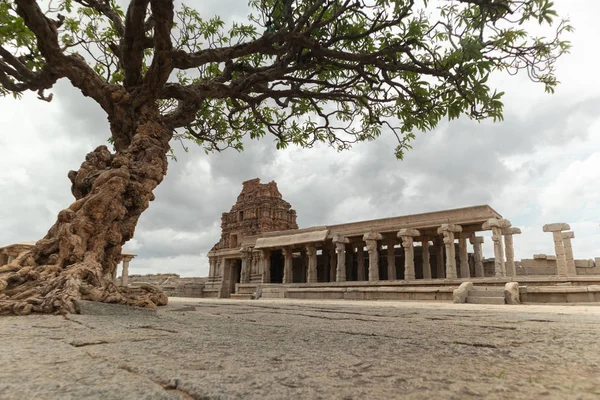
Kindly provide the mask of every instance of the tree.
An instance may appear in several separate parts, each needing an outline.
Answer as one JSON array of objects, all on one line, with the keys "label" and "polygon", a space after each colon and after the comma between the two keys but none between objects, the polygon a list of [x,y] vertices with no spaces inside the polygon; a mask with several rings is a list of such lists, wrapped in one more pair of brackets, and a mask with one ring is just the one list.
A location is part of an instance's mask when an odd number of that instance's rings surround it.
[{"label": "tree", "polygon": [[[0,314],[73,313],[76,299],[84,299],[149,307],[167,303],[165,295],[151,286],[137,289],[116,286],[110,278],[119,261],[122,246],[133,237],[138,218],[154,198],[152,191],[165,177],[172,141],[190,139],[210,152],[232,147],[241,151],[243,137],[257,138],[274,134],[278,149],[294,143],[305,148],[322,141],[342,151],[358,141],[374,140],[384,132],[398,137],[397,157],[401,159],[416,131],[432,130],[444,116],[453,119],[465,114],[474,119],[502,119],[502,94],[487,86],[488,75],[496,70],[512,73],[524,70],[551,93],[556,85],[555,61],[570,48],[563,35],[572,29],[566,20],[555,21],[557,14],[550,0],[462,0],[433,2],[426,0],[420,6],[409,0],[251,0],[249,22],[228,26],[218,17],[206,18],[187,5],[175,12],[173,0],[130,0],[125,11],[113,0],[61,0],[58,4],[33,0],[0,0],[0,94],[18,97],[28,91],[36,91],[40,100],[51,101],[52,95],[45,92],[64,77],[105,111],[110,125],[112,150],[103,144],[87,155],[79,170],[68,172],[75,201],[59,213],[57,221],[35,247],[0,269]],[[531,30],[544,26],[552,32],[549,37],[535,37]]]}]

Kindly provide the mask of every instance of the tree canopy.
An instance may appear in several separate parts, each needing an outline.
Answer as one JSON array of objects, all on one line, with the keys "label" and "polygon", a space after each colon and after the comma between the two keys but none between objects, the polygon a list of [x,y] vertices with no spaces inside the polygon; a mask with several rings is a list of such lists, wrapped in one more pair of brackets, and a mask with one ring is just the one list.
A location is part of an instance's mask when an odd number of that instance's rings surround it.
[{"label": "tree canopy", "polygon": [[473,119],[502,119],[502,92],[488,85],[490,74],[497,70],[513,74],[522,70],[551,93],[557,84],[555,61],[570,48],[563,35],[572,29],[567,20],[560,19],[550,0],[286,0],[250,0],[252,13],[245,22],[225,23],[221,17],[202,15],[192,7],[183,5],[176,11],[172,0],[130,0],[124,9],[114,0],[0,0],[0,94],[19,96],[26,91],[36,91],[40,99],[50,101],[49,89],[63,77],[100,105],[108,115],[116,151],[127,148],[133,135],[122,121],[124,116],[134,115],[142,104],[155,103],[160,106],[160,119],[178,139],[191,139],[211,151],[231,147],[242,150],[243,137],[259,138],[272,133],[280,149],[291,143],[307,147],[321,141],[343,150],[358,141],[373,140],[385,131],[397,135],[396,155],[401,158],[416,130],[431,130],[444,118],[454,119],[464,114]]}]

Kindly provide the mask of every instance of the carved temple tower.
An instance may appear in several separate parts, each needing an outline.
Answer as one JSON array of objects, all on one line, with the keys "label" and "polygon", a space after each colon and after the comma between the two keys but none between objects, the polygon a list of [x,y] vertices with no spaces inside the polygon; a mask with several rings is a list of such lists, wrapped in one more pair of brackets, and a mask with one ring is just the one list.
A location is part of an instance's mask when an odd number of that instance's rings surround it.
[{"label": "carved temple tower", "polygon": [[231,249],[240,247],[245,237],[258,235],[262,233],[298,229],[296,211],[292,209],[290,204],[283,199],[275,181],[264,184],[257,178],[243,182],[243,188],[231,210],[222,214],[221,221],[222,234],[219,242],[215,244],[212,250]]}]

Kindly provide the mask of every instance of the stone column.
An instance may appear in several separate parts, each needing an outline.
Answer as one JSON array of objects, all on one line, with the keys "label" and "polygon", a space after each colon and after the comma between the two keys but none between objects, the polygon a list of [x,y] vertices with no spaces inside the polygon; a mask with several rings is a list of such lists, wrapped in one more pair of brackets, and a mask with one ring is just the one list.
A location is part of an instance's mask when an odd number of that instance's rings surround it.
[{"label": "stone column", "polygon": [[241,261],[240,283],[249,283],[250,269],[250,262],[251,262],[250,258],[251,256],[250,249],[246,247],[242,247],[240,250],[242,255]]},{"label": "stone column", "polygon": [[224,277],[225,266],[226,262],[227,262],[225,258],[222,258],[219,263],[218,273],[218,277],[221,278],[222,281]]},{"label": "stone column", "polygon": [[349,243],[349,240],[339,235],[335,235],[333,238],[333,242],[336,246],[335,248],[337,255],[336,282],[346,282],[346,262],[345,258],[346,244]]},{"label": "stone column", "polygon": [[436,270],[438,279],[442,279],[445,277],[444,264],[444,243],[442,237],[437,237],[435,241],[436,255]]},{"label": "stone column", "polygon": [[379,271],[378,260],[379,256],[378,241],[382,239],[381,234],[371,232],[363,235],[363,241],[365,241],[366,245],[369,255],[369,281],[379,281]]},{"label": "stone column", "polygon": [[502,240],[502,229],[511,227],[511,223],[505,219],[501,219],[493,218],[490,219],[482,225],[482,229],[492,231],[492,239],[494,243],[494,253],[495,263],[494,268],[496,277],[502,277],[506,276],[506,271],[504,257],[504,250]]},{"label": "stone column", "polygon": [[455,237],[455,233],[459,233],[462,232],[462,228],[460,225],[450,224],[442,224],[437,231],[438,234],[442,234],[444,237],[443,242],[445,246],[446,256],[446,279],[453,279],[457,278],[456,268],[455,249],[454,243]]},{"label": "stone column", "polygon": [[262,282],[265,283],[270,283],[271,281],[271,251],[269,250],[260,250],[260,257],[262,272]]},{"label": "stone column", "polygon": [[404,280],[415,280],[414,252],[414,237],[419,236],[420,232],[415,229],[402,229],[396,234],[402,241],[402,245],[404,249],[405,260],[404,271]]},{"label": "stone column", "polygon": [[484,237],[473,236],[470,238],[470,242],[473,246],[474,251],[475,269],[475,277],[484,277],[483,257],[482,250],[482,244],[484,241]]},{"label": "stone column", "polygon": [[330,275],[329,273],[330,278],[330,282],[335,282],[336,280],[337,261],[336,254],[336,250],[335,245],[329,248],[329,261]]},{"label": "stone column", "polygon": [[568,270],[564,246],[563,239],[563,235],[562,231],[566,231],[570,229],[569,225],[565,223],[553,223],[551,224],[547,224],[543,226],[543,232],[552,232],[554,242],[556,257],[557,275],[562,276],[568,276]]},{"label": "stone column", "polygon": [[428,238],[424,238],[421,243],[422,243],[422,256],[423,264],[422,262],[423,270],[423,279],[430,279],[432,278],[432,274],[430,262],[430,257],[429,248],[430,246]]},{"label": "stone column", "polygon": [[516,277],[516,268],[514,258],[514,252],[513,235],[517,234],[521,234],[520,228],[512,227],[502,229],[502,234],[504,235],[504,239],[506,256],[506,264],[505,264],[507,276]]},{"label": "stone column", "polygon": [[283,283],[293,283],[293,274],[292,270],[293,266],[293,251],[291,247],[284,247],[282,250],[284,257],[284,266]]},{"label": "stone column", "polygon": [[357,260],[357,280],[360,281],[366,281],[364,259],[364,246],[361,242],[357,246],[357,254],[356,252]]},{"label": "stone column", "polygon": [[468,262],[467,237],[463,236],[460,236],[458,246],[459,247],[460,275],[461,278],[469,278],[470,274]]},{"label": "stone column", "polygon": [[317,269],[317,252],[316,248],[314,244],[310,244],[306,246],[306,252],[308,260],[307,275],[307,283],[314,283],[318,282]]},{"label": "stone column", "polygon": [[357,278],[353,275],[354,247],[352,244],[348,244],[346,247],[346,280],[350,281],[355,280]]},{"label": "stone column", "polygon": [[208,277],[213,277],[214,275],[214,257],[209,257],[209,268]]},{"label": "stone column", "polygon": [[388,280],[397,280],[397,277],[395,261],[395,241],[390,240],[387,244],[387,262]]},{"label": "stone column", "polygon": [[123,256],[123,264],[121,282],[121,286],[128,286],[128,278],[129,262],[135,257],[127,255],[129,256]]},{"label": "stone column", "polygon": [[567,232],[563,232],[563,243],[568,272],[569,276],[576,276],[577,274],[572,247],[571,241],[574,237],[574,232],[569,231]]}]

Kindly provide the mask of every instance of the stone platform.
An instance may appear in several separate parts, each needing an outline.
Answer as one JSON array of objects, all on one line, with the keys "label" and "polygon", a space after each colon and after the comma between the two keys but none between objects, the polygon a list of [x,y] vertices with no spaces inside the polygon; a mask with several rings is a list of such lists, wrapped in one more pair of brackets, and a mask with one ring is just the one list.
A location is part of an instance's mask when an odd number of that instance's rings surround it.
[{"label": "stone platform", "polygon": [[133,312],[129,315],[91,315],[0,317],[2,348],[0,355],[0,398],[4,400],[39,399],[316,399],[595,399],[600,392],[600,342],[597,337],[600,325],[600,306],[502,306],[437,302],[267,300],[251,301],[170,298],[170,305],[159,308],[155,314]]},{"label": "stone platform", "polygon": [[[262,298],[316,299],[335,300],[427,300],[452,301],[454,289],[467,280],[462,279],[400,281],[300,283],[290,284],[236,284],[236,293],[244,295],[254,294],[260,285]],[[467,279],[476,286],[504,287],[507,282],[519,282],[520,288],[522,302],[533,303],[563,303],[600,302],[600,276],[579,276],[570,278],[554,276],[520,276],[515,279],[507,278],[473,278]]]}]

